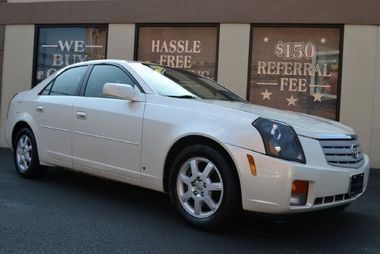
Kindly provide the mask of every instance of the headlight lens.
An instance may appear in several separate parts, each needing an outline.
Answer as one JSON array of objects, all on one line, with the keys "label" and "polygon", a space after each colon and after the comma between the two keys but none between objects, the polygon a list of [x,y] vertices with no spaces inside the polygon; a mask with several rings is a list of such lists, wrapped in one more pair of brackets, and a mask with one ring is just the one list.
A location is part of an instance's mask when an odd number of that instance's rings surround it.
[{"label": "headlight lens", "polygon": [[297,135],[294,130],[291,126],[281,122],[273,120],[263,118],[259,118],[253,122],[253,126],[257,128],[261,135],[266,149],[266,154],[275,157],[291,161],[294,161],[302,163],[306,163],[304,153],[300,142]]}]

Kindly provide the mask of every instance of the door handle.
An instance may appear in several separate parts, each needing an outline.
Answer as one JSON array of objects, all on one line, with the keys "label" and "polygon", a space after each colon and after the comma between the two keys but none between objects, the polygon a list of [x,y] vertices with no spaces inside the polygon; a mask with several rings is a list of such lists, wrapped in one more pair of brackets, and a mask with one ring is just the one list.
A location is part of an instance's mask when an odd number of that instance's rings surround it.
[{"label": "door handle", "polygon": [[37,105],[36,110],[38,113],[43,113],[44,109],[44,107],[42,106],[38,106]]},{"label": "door handle", "polygon": [[79,111],[77,112],[76,113],[76,118],[80,120],[86,120],[87,118],[87,114],[88,113]]}]

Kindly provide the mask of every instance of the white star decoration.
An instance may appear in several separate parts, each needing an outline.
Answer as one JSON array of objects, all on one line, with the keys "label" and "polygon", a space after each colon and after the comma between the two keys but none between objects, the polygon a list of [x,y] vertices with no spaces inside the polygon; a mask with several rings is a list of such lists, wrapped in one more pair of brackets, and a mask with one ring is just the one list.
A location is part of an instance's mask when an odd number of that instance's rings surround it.
[{"label": "white star decoration", "polygon": [[318,92],[311,95],[314,97],[313,103],[314,102],[318,101],[321,102],[321,99],[323,95]]},{"label": "white star decoration", "polygon": [[271,92],[270,94],[266,88],[265,92],[261,92],[261,93],[263,96],[262,100],[269,99],[267,100],[272,100],[270,99],[270,95],[272,95],[272,94]]},{"label": "white star decoration", "polygon": [[294,98],[292,94],[290,98],[286,98],[286,99],[288,102],[288,106],[289,106],[291,105],[296,106],[296,101],[298,101],[298,99]]}]

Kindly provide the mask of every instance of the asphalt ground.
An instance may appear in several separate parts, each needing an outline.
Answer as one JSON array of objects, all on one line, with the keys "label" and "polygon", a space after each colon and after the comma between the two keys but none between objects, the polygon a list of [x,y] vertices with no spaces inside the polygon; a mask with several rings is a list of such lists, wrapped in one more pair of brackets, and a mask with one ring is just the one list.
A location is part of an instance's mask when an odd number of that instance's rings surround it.
[{"label": "asphalt ground", "polygon": [[365,195],[355,202],[344,213],[314,214],[300,217],[282,218],[245,214],[235,220],[232,226],[213,232],[204,232],[189,227],[177,214],[170,203],[168,195],[120,183],[76,173],[63,169],[50,169],[47,175],[37,180],[22,179],[14,168],[10,150],[0,148],[0,253],[380,253],[380,170],[371,170],[369,186]]}]

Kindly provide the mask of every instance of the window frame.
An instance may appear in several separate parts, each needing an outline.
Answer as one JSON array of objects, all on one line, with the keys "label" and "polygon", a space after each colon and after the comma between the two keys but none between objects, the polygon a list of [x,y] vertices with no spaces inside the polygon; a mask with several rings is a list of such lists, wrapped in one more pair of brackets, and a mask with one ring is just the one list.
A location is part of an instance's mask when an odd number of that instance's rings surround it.
[{"label": "window frame", "polygon": [[139,40],[140,28],[147,27],[166,27],[170,28],[174,27],[179,28],[187,28],[192,27],[196,28],[203,27],[212,27],[217,29],[216,42],[216,46],[215,55],[216,53],[215,62],[215,81],[218,81],[218,77],[219,57],[219,53],[220,31],[220,23],[136,23],[135,26],[134,50],[134,53],[133,60],[141,62],[142,61],[138,60]]},{"label": "window frame", "polygon": [[343,63],[344,25],[338,24],[286,24],[280,23],[282,24],[275,23],[271,24],[265,23],[250,23],[249,50],[249,55],[248,66],[246,92],[246,100],[251,103],[255,103],[249,100],[250,91],[251,71],[251,67],[254,59],[253,52],[253,43],[254,31],[253,31],[255,27],[280,28],[334,28],[339,30],[339,65],[338,74],[337,89],[337,93],[335,118],[336,122],[340,120],[341,98],[341,91],[342,77]]},{"label": "window frame", "polygon": [[[37,24],[35,25],[34,34],[34,39],[33,58],[32,79],[31,88],[36,87],[34,86],[38,85],[37,77],[36,73],[38,65],[37,63],[38,61],[38,51],[39,47],[38,46],[39,42],[40,30],[42,28],[95,28],[106,28],[106,38],[104,47],[105,49],[104,59],[107,59],[108,48],[109,30],[109,24],[105,23],[93,24],[87,23],[83,23],[85,24]],[[68,66],[64,66],[62,69],[66,67]]]}]

